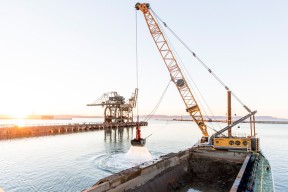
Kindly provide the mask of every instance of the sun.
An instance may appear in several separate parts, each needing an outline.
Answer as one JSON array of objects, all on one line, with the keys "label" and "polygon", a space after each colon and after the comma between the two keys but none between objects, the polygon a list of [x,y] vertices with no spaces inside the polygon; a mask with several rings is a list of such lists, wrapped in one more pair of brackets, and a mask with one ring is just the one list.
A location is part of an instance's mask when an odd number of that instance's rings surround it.
[{"label": "sun", "polygon": [[27,112],[19,110],[15,111],[14,112],[9,114],[10,117],[14,119],[24,119],[28,117],[29,115]]},{"label": "sun", "polygon": [[24,119],[30,116],[32,113],[31,107],[28,102],[22,102],[22,103],[18,101],[19,102],[14,102],[13,105],[11,103],[7,102],[2,104],[0,108],[0,114],[2,114],[8,117],[8,118],[17,119]]}]

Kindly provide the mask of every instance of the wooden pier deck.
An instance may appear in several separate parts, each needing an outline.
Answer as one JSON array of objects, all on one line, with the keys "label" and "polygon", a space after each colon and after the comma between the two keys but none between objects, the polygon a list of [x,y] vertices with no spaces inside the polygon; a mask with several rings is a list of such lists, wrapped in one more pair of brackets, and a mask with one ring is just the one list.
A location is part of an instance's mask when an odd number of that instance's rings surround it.
[{"label": "wooden pier deck", "polygon": [[[131,122],[123,123],[125,122],[117,123],[95,123],[91,122],[93,123],[78,123],[70,124],[72,123],[56,124],[34,124],[22,126],[12,125],[0,125],[0,140],[11,139],[15,138],[30,137],[38,136],[51,135],[69,133],[81,132],[86,131],[92,131],[113,128],[135,127],[137,124],[137,122]],[[149,124],[146,122],[139,122],[140,127],[141,126],[146,126]]]}]

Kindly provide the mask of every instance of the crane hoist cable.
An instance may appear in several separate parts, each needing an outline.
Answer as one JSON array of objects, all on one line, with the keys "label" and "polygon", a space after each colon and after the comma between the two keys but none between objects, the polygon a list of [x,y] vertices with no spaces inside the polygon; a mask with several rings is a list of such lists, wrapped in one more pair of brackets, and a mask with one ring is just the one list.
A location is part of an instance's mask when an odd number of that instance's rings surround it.
[{"label": "crane hoist cable", "polygon": [[[136,32],[135,39],[135,46],[136,50],[135,54],[136,58],[135,57],[136,61],[136,86],[138,90],[139,93],[139,67],[138,52],[138,26],[137,11],[135,11],[135,25],[136,25],[135,29],[136,27],[135,31],[136,29],[135,34]],[[138,103],[139,97],[136,102],[137,102],[136,107],[137,105],[137,122],[139,122],[139,101]]]},{"label": "crane hoist cable", "polygon": [[[182,67],[184,70],[183,72],[187,78],[187,76],[189,77],[188,80],[190,79],[192,82],[197,91],[197,92],[196,92],[192,86],[190,86],[190,87],[195,94],[195,97],[197,98],[199,105],[200,103],[201,108],[206,116],[208,117],[208,114],[203,106],[203,105],[197,94],[196,94],[198,92],[202,100],[204,101],[204,103],[208,109],[213,118],[217,123],[218,128],[222,128],[221,127],[218,121],[216,121],[216,118],[210,107],[206,101],[198,87],[195,82],[192,78],[188,70],[184,64],[184,63],[176,50],[173,45],[173,44],[169,38],[169,37],[165,32],[165,31],[160,24],[159,27],[161,30],[166,39],[174,53],[175,57],[179,62],[179,63]],[[216,132],[217,132],[212,123],[211,122],[212,129],[210,126],[209,128]],[[157,20],[160,19],[156,17],[155,20],[156,18],[157,23],[161,23]],[[152,11],[154,10],[151,10],[153,14],[157,15]],[[190,81],[189,83],[191,84]]]},{"label": "crane hoist cable", "polygon": [[[136,63],[136,79],[137,89],[140,90],[138,89],[139,83],[139,67],[138,50],[138,25],[137,10],[135,10],[135,15],[136,22],[135,20],[136,30]],[[171,80],[169,80],[169,82],[162,94],[160,98],[157,103],[153,109],[144,119],[144,121],[149,121],[153,116],[159,107],[164,97],[169,86],[171,82]],[[137,122],[139,122],[139,107],[138,100],[140,99],[137,99]],[[155,133],[155,132],[150,134],[143,139],[145,139],[149,137],[153,134]]]},{"label": "crane hoist cable", "polygon": [[[228,130],[228,132],[231,128],[249,118],[250,118],[250,122],[251,136],[246,138],[238,138],[243,141],[247,139],[252,142],[251,138],[256,135],[255,132],[255,114],[257,111],[250,112],[252,111],[233,93],[232,96],[250,113],[244,116],[230,124],[216,133],[209,137],[207,129],[202,113],[198,104],[187,82],[169,45],[154,16],[155,16],[162,21],[161,18],[157,17],[155,13],[153,15],[153,11],[148,3],[136,3],[135,6],[136,10],[140,10],[143,14],[148,28],[152,38],[164,62],[170,74],[170,76],[178,91],[186,107],[186,111],[192,118],[195,122],[202,133],[202,136],[200,142],[206,145],[206,143],[214,146],[214,142],[219,143],[218,136]],[[207,66],[200,58],[198,58],[194,52],[169,28],[170,31],[189,51],[214,77],[219,82],[221,83],[231,96],[231,91]],[[229,141],[229,138],[220,138],[220,140],[224,139],[225,141]],[[163,22],[164,26],[167,27],[166,23]],[[254,128],[254,136],[252,132]],[[227,147],[231,148],[230,147],[227,143]],[[226,147],[226,144],[222,145]]]},{"label": "crane hoist cable", "polygon": [[156,105],[152,111],[151,110],[150,114],[145,117],[144,121],[149,121],[150,119],[155,113],[159,107],[164,97],[169,86],[171,82],[171,79],[168,84],[162,94]]},{"label": "crane hoist cable", "polygon": [[207,142],[209,137],[205,123],[203,118],[202,113],[193,94],[190,89],[180,68],[174,55],[170,48],[170,47],[156,21],[152,14],[149,10],[150,5],[145,3],[141,4],[136,2],[135,8],[143,13],[144,17],[150,33],[155,44],[161,56],[173,82],[175,85],[186,107],[186,111],[191,117],[195,122],[198,127],[202,133],[201,143]]},{"label": "crane hoist cable", "polygon": [[[138,25],[137,10],[135,10],[135,16],[136,34],[136,66],[136,83],[138,91],[140,90],[138,88],[139,84],[139,67],[138,50]],[[171,82],[171,80],[169,80],[169,82],[162,94],[160,98],[155,106],[151,112],[145,117],[144,121],[149,121],[151,118],[155,113],[159,107],[162,101],[169,86]],[[138,100],[140,99],[137,99],[137,122],[139,122],[139,109]]]},{"label": "crane hoist cable", "polygon": [[[175,54],[175,56],[179,62],[179,63],[185,70],[183,71],[185,75],[189,77],[190,81],[191,80],[197,91],[200,95],[201,99],[203,100],[209,111],[212,115],[214,120],[216,120],[216,118],[207,102],[206,101],[198,87],[192,78],[188,70],[184,64],[184,63],[174,47],[168,36],[160,25],[159,27],[160,27],[167,41],[168,41],[171,48]],[[204,112],[207,117],[208,117],[208,115],[205,109],[200,101],[200,100],[196,92],[192,86],[190,86],[190,87],[195,94],[195,96],[198,100],[199,105],[200,103],[201,108]],[[211,127],[207,125],[206,125],[209,129],[214,131],[215,133],[219,131],[217,130],[216,130],[211,121]],[[218,127],[218,128],[222,128],[221,127],[218,121],[214,121],[217,123]],[[223,134],[219,134],[223,137],[227,137]],[[189,80],[188,82],[191,84]]]},{"label": "crane hoist cable", "polygon": [[191,50],[179,36],[169,27],[168,26],[152,9],[151,7],[150,9],[151,11],[163,24],[178,40],[193,56],[197,59],[202,66],[206,68],[211,75],[215,77],[214,78],[228,91],[231,91],[232,96],[250,113],[252,112],[236,95],[232,92],[216,74],[212,72],[212,71],[196,54],[196,53]]}]

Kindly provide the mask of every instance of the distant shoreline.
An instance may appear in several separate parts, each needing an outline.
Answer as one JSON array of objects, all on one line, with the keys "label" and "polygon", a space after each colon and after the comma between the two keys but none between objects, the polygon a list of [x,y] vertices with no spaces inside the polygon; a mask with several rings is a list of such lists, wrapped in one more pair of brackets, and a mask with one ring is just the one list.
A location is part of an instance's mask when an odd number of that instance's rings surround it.
[{"label": "distant shoreline", "polygon": [[[101,118],[104,119],[104,117],[102,116],[98,116],[72,115],[36,115],[32,116],[32,115],[25,118],[14,118],[7,116],[1,115],[0,113],[0,120],[15,120],[19,119],[26,120],[40,120],[38,121],[45,120],[71,120],[80,118],[87,119],[97,119]],[[257,116],[256,119],[255,123],[262,124],[288,124],[288,119],[281,119],[276,117],[268,116]],[[151,119],[158,120],[179,121],[194,121],[188,116],[178,116],[158,115],[154,115]],[[226,123],[226,117],[224,116],[217,116],[213,118],[208,116],[209,117],[204,117],[204,121],[207,122],[215,122]],[[239,116],[235,117],[233,117],[234,121],[241,117]],[[145,118],[146,116],[141,114],[140,118]],[[249,121],[245,121],[242,123],[249,123]]]},{"label": "distant shoreline", "polygon": [[104,117],[96,116],[37,116],[29,117],[29,116],[25,118],[21,118],[5,117],[0,117],[0,120],[14,120],[18,119],[33,120],[72,120],[74,118],[102,118]]},{"label": "distant shoreline", "polygon": [[[255,121],[255,123],[262,124],[288,124],[288,121]],[[226,123],[226,121],[224,120],[203,120],[206,122],[217,122]],[[172,121],[192,121],[194,120],[182,119],[172,119]],[[241,122],[244,123],[250,123],[250,121],[243,121],[245,122]]]}]

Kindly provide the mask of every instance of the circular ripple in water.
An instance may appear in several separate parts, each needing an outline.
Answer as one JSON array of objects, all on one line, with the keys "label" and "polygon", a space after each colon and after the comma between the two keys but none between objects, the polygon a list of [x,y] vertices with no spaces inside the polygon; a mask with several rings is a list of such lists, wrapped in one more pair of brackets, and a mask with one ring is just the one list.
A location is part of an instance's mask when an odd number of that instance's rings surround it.
[{"label": "circular ripple in water", "polygon": [[146,147],[131,147],[127,153],[119,152],[107,154],[102,154],[95,157],[94,161],[97,167],[98,168],[102,170],[113,174],[132,167],[147,161],[152,160],[152,156],[151,155]]}]

